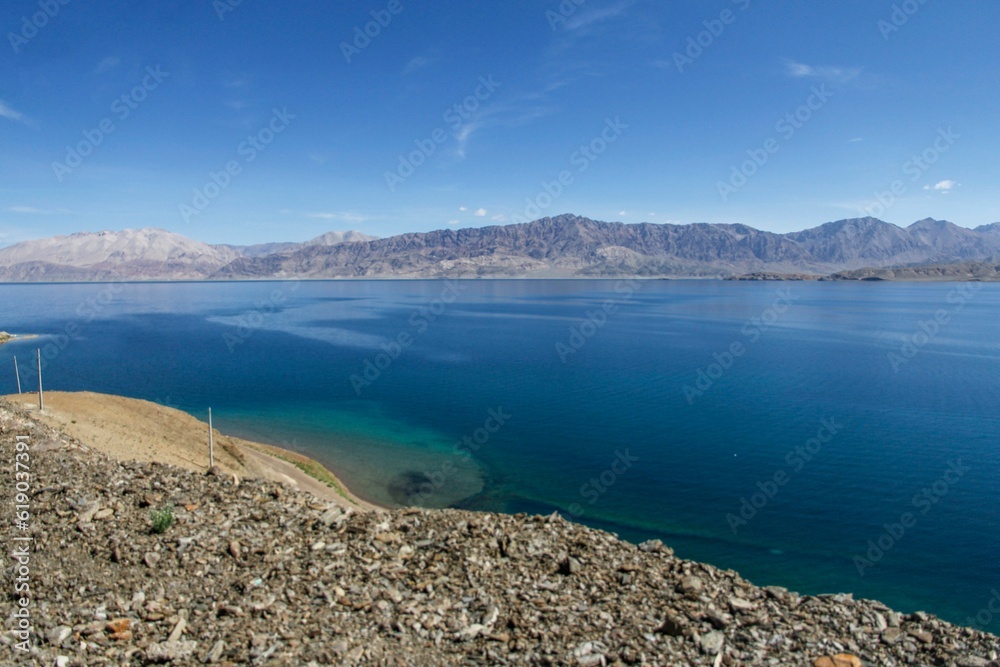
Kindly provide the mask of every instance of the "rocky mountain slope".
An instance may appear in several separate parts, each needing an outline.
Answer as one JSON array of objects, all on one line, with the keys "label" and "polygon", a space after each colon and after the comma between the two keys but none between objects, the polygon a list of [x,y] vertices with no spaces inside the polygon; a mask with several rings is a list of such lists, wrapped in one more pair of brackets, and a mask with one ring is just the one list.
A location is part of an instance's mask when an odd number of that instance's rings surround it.
[{"label": "rocky mountain slope", "polygon": [[840,270],[925,261],[984,259],[1000,252],[1000,234],[989,229],[969,230],[944,221],[923,220],[905,229],[871,218],[846,220],[791,234],[773,234],[742,225],[673,225],[606,223],[568,215],[523,224],[403,235],[372,242],[329,248],[309,248],[257,258],[240,258],[222,269],[215,277],[226,279],[303,277],[312,278],[411,277],[495,277],[724,276],[763,271],[785,273],[829,273]]},{"label": "rocky mountain slope", "polygon": [[704,224],[676,225],[607,223],[569,214],[522,224],[404,234],[380,240],[357,232],[332,232],[302,244],[277,243],[248,246],[211,246],[160,230],[146,230],[75,235],[20,244],[0,250],[0,281],[107,280],[119,276],[125,279],[171,279],[394,278],[577,277],[722,277],[750,274],[802,273],[823,275],[841,271],[934,262],[979,261],[1000,255],[1000,223],[969,230],[946,221],[922,220],[904,229],[873,218],[842,220],[799,232],[779,235],[736,224]]},{"label": "rocky mountain slope", "polygon": [[[51,665],[227,664],[232,665],[626,665],[788,665],[826,667],[929,665],[999,667],[1000,638],[958,627],[922,613],[899,614],[873,601],[854,600],[848,595],[802,596],[777,587],[758,588],[732,572],[678,558],[658,540],[636,546],[560,518],[429,510],[354,512],[288,489],[278,483],[201,474],[155,463],[118,463],[37,422],[17,407],[0,402],[0,455],[12,462],[19,435],[26,444],[31,475],[29,529],[17,534],[31,536],[26,596],[31,628],[18,637],[9,621],[0,633],[0,663]],[[173,506],[174,524],[156,533],[150,512]],[[4,590],[13,591],[15,570],[7,559],[1,573]],[[0,521],[15,526],[13,502],[0,503]]]},{"label": "rocky mountain slope", "polygon": [[0,282],[35,282],[105,280],[204,279],[240,257],[255,257],[281,251],[290,252],[314,245],[326,246],[375,238],[355,232],[332,232],[306,243],[266,244],[254,246],[209,245],[172,232],[156,229],[142,229],[76,234],[26,242],[0,249]]}]

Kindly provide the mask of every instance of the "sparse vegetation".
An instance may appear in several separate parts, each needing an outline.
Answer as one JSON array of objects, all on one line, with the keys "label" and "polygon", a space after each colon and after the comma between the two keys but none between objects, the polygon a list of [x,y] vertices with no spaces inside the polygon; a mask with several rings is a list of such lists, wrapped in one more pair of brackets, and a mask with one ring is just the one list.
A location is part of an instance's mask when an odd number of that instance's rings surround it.
[{"label": "sparse vegetation", "polygon": [[150,517],[152,521],[152,532],[156,534],[164,534],[175,522],[175,518],[172,505],[167,505],[160,509],[150,511]]}]

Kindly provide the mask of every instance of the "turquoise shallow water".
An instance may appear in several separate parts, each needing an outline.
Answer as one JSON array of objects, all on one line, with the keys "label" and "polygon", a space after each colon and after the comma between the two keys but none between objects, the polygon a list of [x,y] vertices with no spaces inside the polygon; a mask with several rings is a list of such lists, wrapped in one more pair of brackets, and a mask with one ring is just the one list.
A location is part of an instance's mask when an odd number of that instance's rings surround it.
[{"label": "turquoise shallow water", "polygon": [[[848,591],[1000,632],[1000,620],[986,610],[1000,583],[1000,337],[1000,285],[898,284],[544,281],[427,282],[357,282],[0,286],[0,329],[46,334],[43,339],[0,346],[0,392],[14,392],[11,355],[27,360],[38,345],[46,352],[46,388],[117,393],[172,404],[203,418],[209,405],[221,430],[298,449],[328,463],[359,493],[378,502],[536,513],[558,511],[632,540],[661,537],[681,555],[735,569],[758,584],[779,584],[807,593]],[[35,387],[35,375],[22,364],[24,387]]]}]

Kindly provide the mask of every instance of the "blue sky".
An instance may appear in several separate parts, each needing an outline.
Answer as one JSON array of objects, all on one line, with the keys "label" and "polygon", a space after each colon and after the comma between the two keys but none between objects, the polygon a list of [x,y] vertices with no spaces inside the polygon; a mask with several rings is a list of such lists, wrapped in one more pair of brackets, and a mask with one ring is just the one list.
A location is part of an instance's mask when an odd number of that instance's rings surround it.
[{"label": "blue sky", "polygon": [[346,3],[323,1],[185,0],[7,0],[0,11],[0,244],[84,230],[160,227],[205,241],[243,243],[307,239],[329,230],[355,229],[376,235],[503,223],[565,212],[624,222],[739,222],[782,233],[868,213],[900,225],[931,216],[969,227],[997,221],[1000,80],[997,2],[846,0],[831,3],[743,0],[664,3],[640,0],[590,0],[433,3],[404,0]]}]

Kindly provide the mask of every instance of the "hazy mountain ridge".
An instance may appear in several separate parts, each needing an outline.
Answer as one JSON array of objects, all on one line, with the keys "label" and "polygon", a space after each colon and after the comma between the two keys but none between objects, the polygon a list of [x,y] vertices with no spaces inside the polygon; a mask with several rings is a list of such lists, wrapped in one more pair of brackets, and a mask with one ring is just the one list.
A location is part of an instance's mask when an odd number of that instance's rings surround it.
[{"label": "hazy mountain ridge", "polygon": [[599,222],[570,214],[527,223],[404,234],[380,239],[357,232],[332,232],[303,243],[276,243],[247,246],[205,244],[162,230],[86,233],[34,241],[0,249],[0,280],[8,282],[127,279],[215,279],[226,280],[279,278],[604,277],[723,277],[755,273],[803,273],[822,274],[905,265],[974,262],[1000,256],[1000,222],[968,230],[946,221],[924,219],[904,228],[873,218],[841,220],[787,235],[764,231],[740,224],[670,224]]},{"label": "hazy mountain ridge", "polygon": [[324,248],[315,247],[258,258],[240,258],[222,269],[215,277],[224,279],[301,277],[310,278],[433,277],[498,277],[725,276],[758,271],[828,273],[854,269],[924,262],[966,261],[989,258],[1000,253],[1000,235],[992,229],[968,230],[944,221],[924,220],[904,229],[873,218],[837,221],[797,233],[777,234],[737,224],[708,224],[676,225],[607,223],[565,214],[524,224],[406,234],[371,242]]},{"label": "hazy mountain ridge", "polygon": [[283,251],[299,250],[312,244],[326,246],[375,238],[356,232],[330,232],[305,243],[275,243],[247,246],[211,245],[160,229],[147,228],[135,230],[87,232],[30,241],[0,249],[0,280],[7,282],[38,282],[128,280],[168,280],[205,279],[240,257],[260,257]]}]

